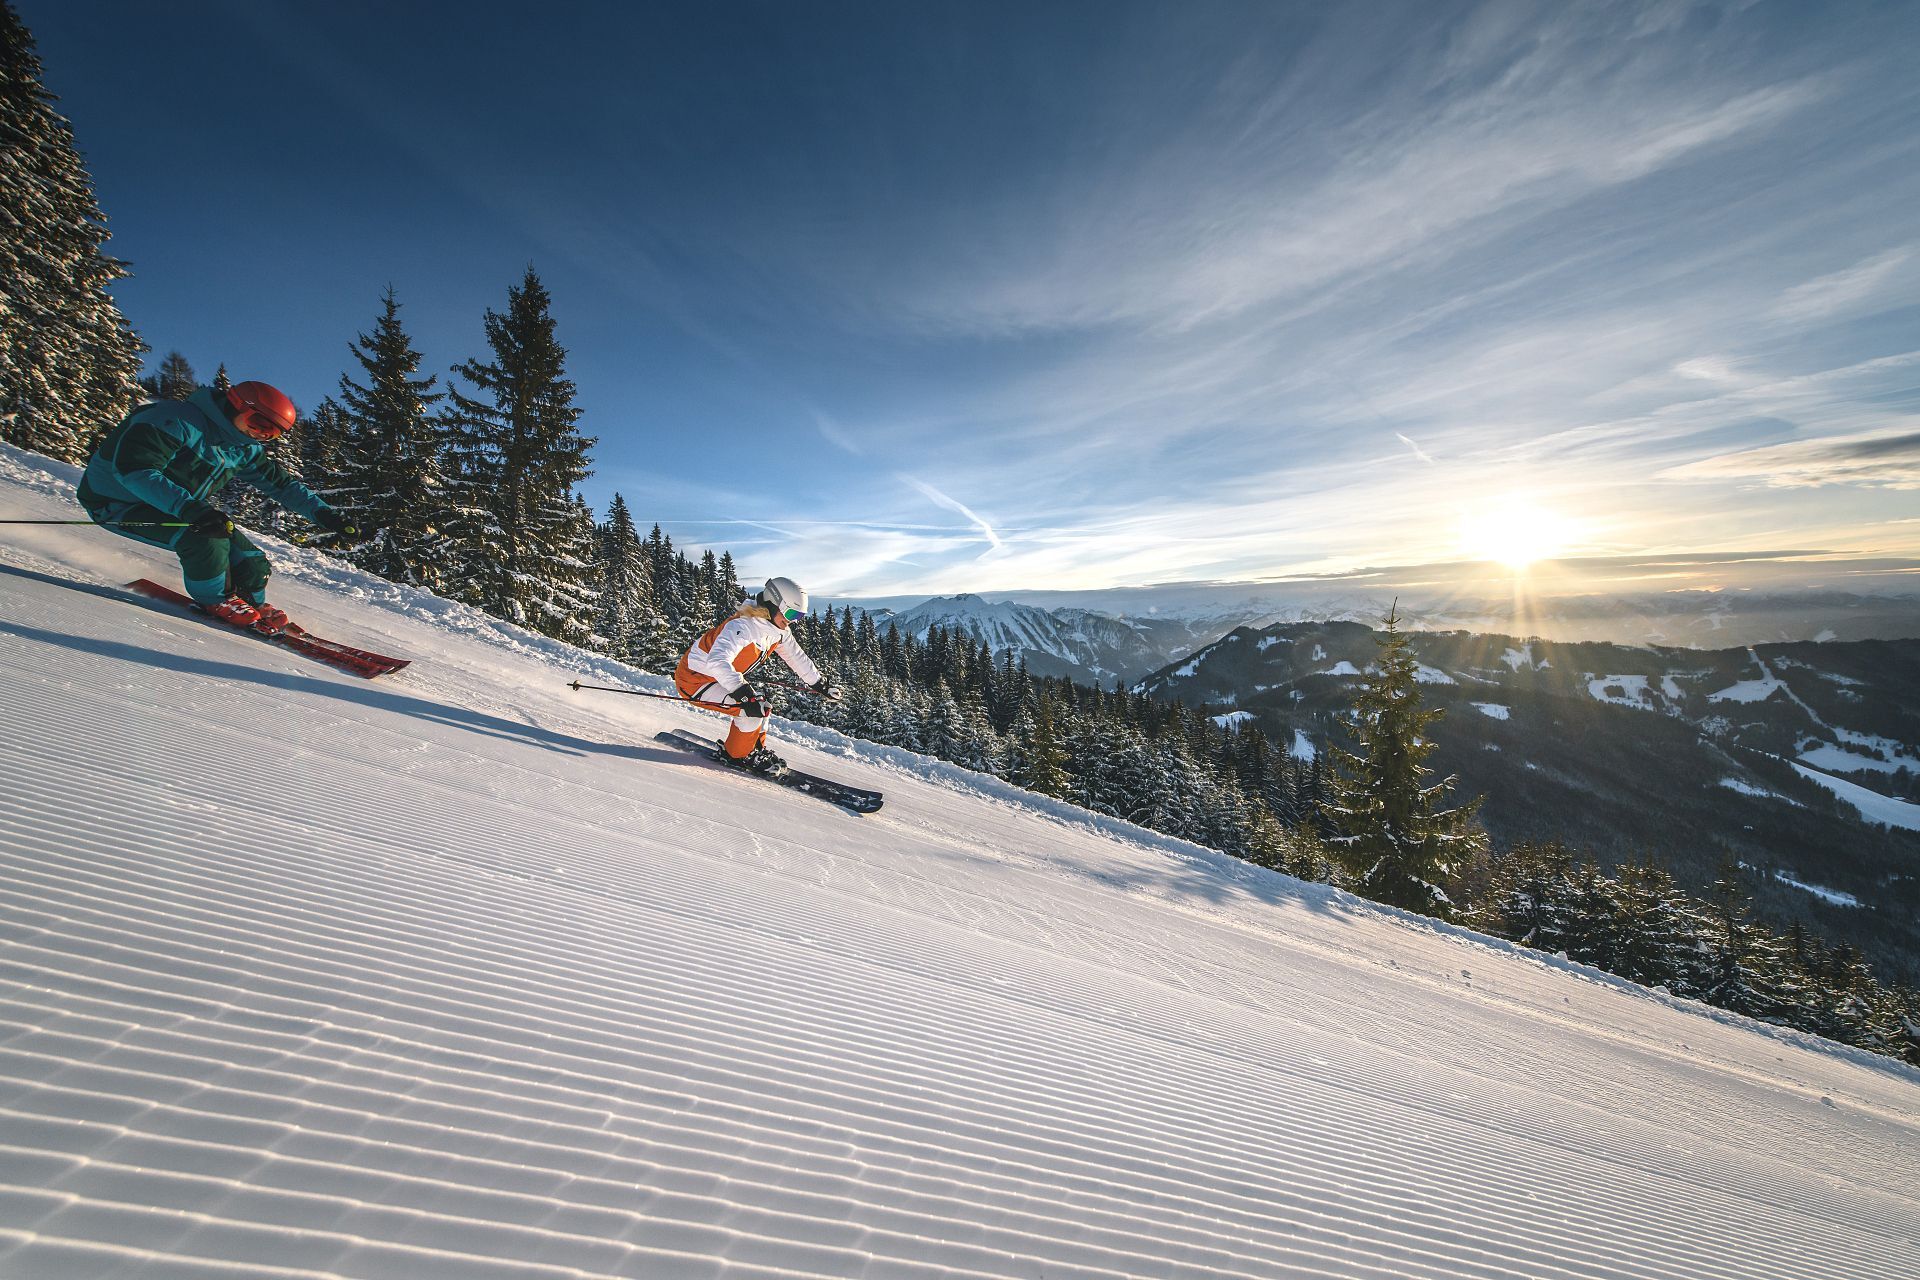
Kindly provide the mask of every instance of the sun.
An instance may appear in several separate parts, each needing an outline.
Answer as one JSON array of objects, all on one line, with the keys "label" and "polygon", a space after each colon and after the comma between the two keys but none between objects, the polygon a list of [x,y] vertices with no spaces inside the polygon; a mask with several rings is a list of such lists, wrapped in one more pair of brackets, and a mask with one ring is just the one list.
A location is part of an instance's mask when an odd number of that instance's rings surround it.
[{"label": "sun", "polygon": [[1461,546],[1466,558],[1496,562],[1515,570],[1523,570],[1536,562],[1561,557],[1576,540],[1577,530],[1574,520],[1528,499],[1506,498],[1464,512],[1461,524]]}]

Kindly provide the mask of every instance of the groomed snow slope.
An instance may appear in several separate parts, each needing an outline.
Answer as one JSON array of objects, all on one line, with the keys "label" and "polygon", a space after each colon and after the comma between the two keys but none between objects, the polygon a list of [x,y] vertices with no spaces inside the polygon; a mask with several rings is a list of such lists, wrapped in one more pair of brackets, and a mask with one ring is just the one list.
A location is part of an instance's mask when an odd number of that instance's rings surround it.
[{"label": "groomed snow slope", "polygon": [[[780,725],[797,762],[887,790],[887,809],[864,820],[653,745],[657,728],[711,722],[669,705],[564,690],[572,670],[620,679],[620,669],[282,547],[276,599],[318,631],[417,659],[403,675],[371,684],[97,585],[166,571],[166,559],[93,529],[13,531],[0,544],[0,1277],[89,1277],[959,1276],[1878,1277],[1920,1276],[1920,1075],[1869,1056],[1750,1024],[1376,908],[903,755]],[[63,515],[62,480],[0,453],[0,515]]]}]

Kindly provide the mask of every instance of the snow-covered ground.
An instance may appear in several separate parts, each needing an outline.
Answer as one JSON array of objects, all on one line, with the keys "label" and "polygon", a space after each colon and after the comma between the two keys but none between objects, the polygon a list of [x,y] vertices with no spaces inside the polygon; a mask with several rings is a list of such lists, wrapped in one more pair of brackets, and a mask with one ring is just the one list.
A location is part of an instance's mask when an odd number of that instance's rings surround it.
[{"label": "snow-covered ground", "polygon": [[1649,677],[1641,674],[1595,676],[1588,679],[1589,695],[1598,701],[1640,709],[1655,709],[1649,691]]},{"label": "snow-covered ground", "polygon": [[[864,819],[655,746],[656,729],[709,722],[682,707],[562,688],[575,670],[614,682],[632,673],[276,544],[276,599],[319,632],[416,659],[402,675],[370,684],[103,586],[169,570],[165,557],[91,529],[27,529],[0,540],[0,1277],[93,1277],[912,1277],[1913,1278],[1920,1266],[1920,1073],[1393,913],[901,753],[778,724],[795,762],[887,790],[887,809]],[[0,514],[64,515],[57,484],[0,452]]]},{"label": "snow-covered ground", "polygon": [[1801,881],[1776,871],[1773,876],[1777,881],[1799,889],[1834,905],[1853,908],[1862,905],[1854,895]]},{"label": "snow-covered ground", "polygon": [[1800,807],[1799,802],[1783,796],[1776,792],[1745,780],[1733,777],[1725,777],[1720,780],[1719,785],[1747,796],[1758,798],[1768,798],[1780,800],[1796,807]]},{"label": "snow-covered ground", "polygon": [[1797,772],[1828,791],[1857,811],[1864,822],[1910,830],[1920,830],[1920,805],[1885,795],[1846,780],[1834,777],[1795,761],[1789,761]]},{"label": "snow-covered ground", "polygon": [[1754,703],[1764,701],[1786,687],[1759,656],[1749,649],[1750,655],[1763,673],[1759,678],[1741,681],[1731,686],[1708,694],[1708,701],[1715,702]]}]

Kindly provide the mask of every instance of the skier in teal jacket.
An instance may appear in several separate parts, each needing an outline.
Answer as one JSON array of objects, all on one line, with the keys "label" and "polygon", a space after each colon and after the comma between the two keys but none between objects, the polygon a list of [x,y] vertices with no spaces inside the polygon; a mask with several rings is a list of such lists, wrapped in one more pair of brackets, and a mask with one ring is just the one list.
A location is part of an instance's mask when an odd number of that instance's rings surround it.
[{"label": "skier in teal jacket", "polygon": [[331,532],[348,528],[339,514],[266,454],[265,445],[291,428],[298,414],[289,398],[269,384],[251,381],[235,384],[223,394],[203,385],[184,400],[161,400],[139,408],[101,438],[83,474],[77,497],[93,519],[125,537],[173,550],[180,558],[187,594],[222,620],[271,632],[287,626],[286,614],[264,600],[271,569],[265,556],[212,500],[235,477]]}]

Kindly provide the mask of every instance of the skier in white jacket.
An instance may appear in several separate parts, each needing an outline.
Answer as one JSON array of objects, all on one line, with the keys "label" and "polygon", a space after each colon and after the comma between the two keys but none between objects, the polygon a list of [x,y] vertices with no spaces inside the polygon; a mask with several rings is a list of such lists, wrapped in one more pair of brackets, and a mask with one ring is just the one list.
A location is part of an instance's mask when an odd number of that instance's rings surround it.
[{"label": "skier in white jacket", "polygon": [[747,680],[752,668],[769,654],[776,654],[803,681],[824,696],[832,697],[831,682],[821,673],[789,630],[791,622],[808,616],[808,594],[789,578],[774,577],[733,614],[700,636],[680,660],[674,678],[680,694],[691,700],[726,703],[739,706],[723,746],[727,758],[756,772],[778,772],[786,763],[764,745],[765,730],[771,709],[765,695]]}]

